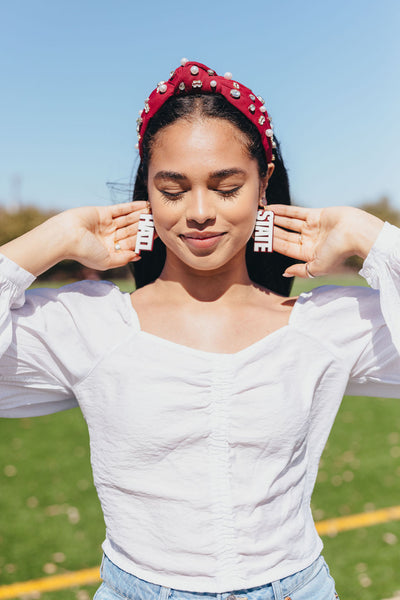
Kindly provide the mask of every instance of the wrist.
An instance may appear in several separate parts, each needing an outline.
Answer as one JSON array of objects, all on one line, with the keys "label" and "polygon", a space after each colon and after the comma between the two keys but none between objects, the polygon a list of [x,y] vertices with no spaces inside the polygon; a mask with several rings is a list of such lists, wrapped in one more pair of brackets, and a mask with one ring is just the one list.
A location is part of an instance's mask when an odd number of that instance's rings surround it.
[{"label": "wrist", "polygon": [[35,276],[39,275],[64,259],[72,257],[74,228],[71,228],[68,224],[70,220],[66,211],[52,217],[37,227],[1,247],[1,252],[10,259]]},{"label": "wrist", "polygon": [[53,238],[53,255],[57,262],[68,259],[73,260],[77,260],[76,253],[79,237],[79,226],[74,217],[74,209],[69,209],[56,215],[47,221],[50,233]]},{"label": "wrist", "polygon": [[360,257],[364,260],[367,256],[378,236],[385,222],[375,216],[360,209],[354,208],[350,209],[351,215],[346,220],[345,227],[349,250],[347,254],[349,256],[356,255]]}]

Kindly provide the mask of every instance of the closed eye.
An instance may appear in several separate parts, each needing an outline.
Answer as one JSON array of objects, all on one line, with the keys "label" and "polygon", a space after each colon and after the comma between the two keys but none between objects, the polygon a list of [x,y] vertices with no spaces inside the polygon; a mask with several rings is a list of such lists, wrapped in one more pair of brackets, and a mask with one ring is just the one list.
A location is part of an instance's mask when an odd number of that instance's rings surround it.
[{"label": "closed eye", "polygon": [[160,192],[166,203],[167,202],[173,202],[182,198],[184,192],[182,191],[174,193],[168,192],[164,190],[160,190]]},{"label": "closed eye", "polygon": [[215,190],[217,193],[221,195],[225,198],[229,198],[237,196],[240,190],[241,186],[238,186],[229,190],[221,190],[219,189]]}]

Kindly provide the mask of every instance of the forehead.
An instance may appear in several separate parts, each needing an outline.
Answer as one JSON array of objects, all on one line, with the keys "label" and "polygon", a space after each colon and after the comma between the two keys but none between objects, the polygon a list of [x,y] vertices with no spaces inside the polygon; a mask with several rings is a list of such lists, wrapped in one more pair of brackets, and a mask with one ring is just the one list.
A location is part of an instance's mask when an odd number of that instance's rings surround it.
[{"label": "forehead", "polygon": [[248,169],[257,168],[256,162],[250,155],[247,148],[247,138],[238,128],[224,119],[205,118],[192,120],[181,119],[159,131],[155,138],[149,165],[149,172],[162,168],[177,172],[184,172],[202,169],[213,171],[234,167]]}]

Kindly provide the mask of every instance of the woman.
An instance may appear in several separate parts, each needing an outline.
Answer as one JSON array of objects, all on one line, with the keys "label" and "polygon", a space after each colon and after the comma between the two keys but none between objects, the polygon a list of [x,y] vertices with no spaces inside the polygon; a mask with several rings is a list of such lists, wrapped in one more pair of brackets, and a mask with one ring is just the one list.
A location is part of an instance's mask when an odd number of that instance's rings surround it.
[{"label": "woman", "polygon": [[[103,509],[107,530],[102,568],[103,583],[96,594],[96,600],[124,598],[167,599],[328,600],[337,597],[311,516],[310,501],[319,459],[344,393],[400,397],[398,305],[400,231],[359,209],[341,207],[320,210],[289,207],[286,175],[263,101],[240,84],[198,63],[185,62],[147,98],[138,123],[141,160],[132,203],[109,207],[72,209],[56,216],[34,230],[1,248],[1,411],[2,416],[12,417],[42,414],[80,405],[89,427],[94,480]],[[24,291],[38,274],[67,257],[94,269],[106,269],[133,262],[139,288],[129,296],[107,282],[81,282],[56,290]],[[363,274],[380,292],[365,288],[323,287],[289,300],[290,276],[316,276],[330,272],[344,257],[355,254],[365,259]],[[265,212],[265,197],[282,203],[270,205],[275,218],[272,256],[265,251],[271,243],[271,215]],[[152,219],[157,236],[152,253],[143,250],[152,248]]]}]

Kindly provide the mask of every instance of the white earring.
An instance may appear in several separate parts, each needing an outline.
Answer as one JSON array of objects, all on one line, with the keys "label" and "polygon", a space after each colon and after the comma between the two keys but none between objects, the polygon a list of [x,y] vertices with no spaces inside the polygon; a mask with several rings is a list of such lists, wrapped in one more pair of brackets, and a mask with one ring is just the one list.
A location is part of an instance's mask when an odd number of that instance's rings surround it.
[{"label": "white earring", "polygon": [[274,215],[273,211],[263,209],[257,210],[257,219],[255,224],[254,245],[254,252],[273,252],[272,241],[273,243],[273,225]]},{"label": "white earring", "polygon": [[141,250],[145,250],[150,251],[153,249],[154,235],[154,224],[153,215],[145,213],[140,215],[136,240],[135,251],[136,254],[140,254]]}]

